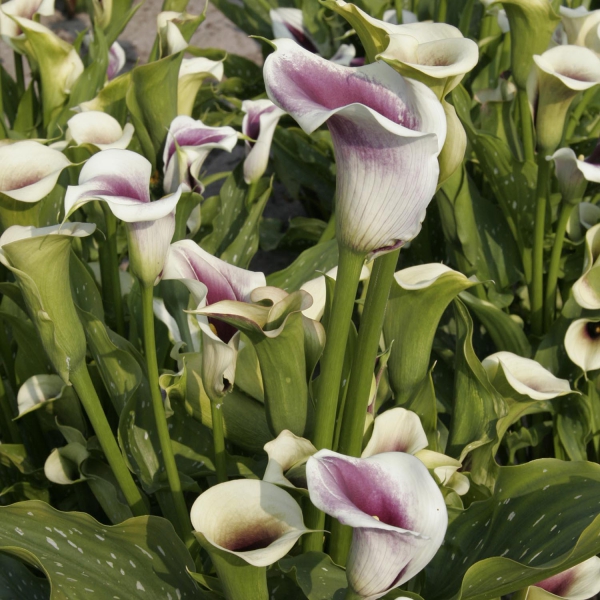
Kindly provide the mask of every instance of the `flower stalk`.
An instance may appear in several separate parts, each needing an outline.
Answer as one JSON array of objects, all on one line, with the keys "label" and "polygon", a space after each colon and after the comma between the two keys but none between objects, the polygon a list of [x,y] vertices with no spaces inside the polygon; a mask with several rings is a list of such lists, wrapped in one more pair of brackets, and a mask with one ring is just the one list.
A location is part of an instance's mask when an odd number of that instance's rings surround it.
[{"label": "flower stalk", "polygon": [[105,293],[105,297],[112,305],[115,321],[117,333],[121,336],[125,336],[125,325],[119,271],[119,265],[117,247],[117,222],[116,218],[106,203],[101,203],[105,220],[106,230],[105,251],[100,256],[103,269],[103,290]]},{"label": "flower stalk", "polygon": [[522,139],[524,157],[526,161],[535,161],[533,123],[533,122],[527,94],[526,90],[520,89],[517,94],[517,97],[519,105],[519,113],[521,121]]}]

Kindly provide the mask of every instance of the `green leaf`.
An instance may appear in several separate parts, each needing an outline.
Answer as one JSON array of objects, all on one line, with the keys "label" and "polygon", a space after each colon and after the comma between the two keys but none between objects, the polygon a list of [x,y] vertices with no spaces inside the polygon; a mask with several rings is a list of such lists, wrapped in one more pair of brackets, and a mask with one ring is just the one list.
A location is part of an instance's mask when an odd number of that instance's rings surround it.
[{"label": "green leaf", "polygon": [[123,127],[127,118],[126,96],[130,86],[131,80],[131,72],[127,72],[117,77],[106,84],[96,97],[85,103],[86,110],[95,110],[107,113],[117,119]]},{"label": "green leaf", "polygon": [[230,20],[249,35],[256,35],[271,39],[273,34],[269,14],[269,8],[276,8],[277,4],[269,2],[266,0],[245,0],[239,3],[233,3],[228,0],[213,0],[213,4]]},{"label": "green leaf", "polygon": [[294,557],[288,557],[280,560],[278,564],[283,572],[292,574],[301,589],[309,600],[343,600],[348,585],[347,583],[345,570],[333,563],[330,557],[325,553],[311,551]]},{"label": "green leaf", "polygon": [[134,518],[112,527],[101,524],[85,513],[62,513],[39,501],[30,501],[0,508],[0,549],[42,570],[49,579],[52,590],[50,600],[68,600],[81,598],[84,592],[102,600],[138,597],[157,599],[185,597],[192,600],[202,598],[201,592],[186,571],[194,571],[194,562],[168,520],[152,516]]},{"label": "green leaf", "polygon": [[18,561],[8,556],[0,554],[0,597],[4,600],[22,600],[25,598],[29,600],[48,600],[50,597],[50,588],[46,579],[35,576],[32,571]]},{"label": "green leaf", "polygon": [[473,503],[469,508],[457,516],[449,526],[444,543],[426,570],[427,576],[423,596],[429,600],[487,600],[508,594],[565,570],[600,552],[600,518],[597,507],[600,494],[600,465],[583,462],[565,462],[554,459],[542,459],[518,466],[500,468],[493,496],[487,500]]}]

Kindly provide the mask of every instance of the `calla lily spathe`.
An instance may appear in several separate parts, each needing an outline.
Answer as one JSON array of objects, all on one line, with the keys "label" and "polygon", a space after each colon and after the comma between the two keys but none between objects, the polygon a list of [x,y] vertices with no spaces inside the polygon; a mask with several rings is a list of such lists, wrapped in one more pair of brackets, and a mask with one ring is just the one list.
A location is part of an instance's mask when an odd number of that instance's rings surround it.
[{"label": "calla lily spathe", "polygon": [[600,24],[600,10],[589,11],[584,5],[573,8],[569,8],[565,6],[560,6],[560,13],[563,29],[567,39],[568,44],[580,46],[584,46],[596,52],[600,52],[600,39],[598,33],[598,27]]},{"label": "calla lily spathe", "polygon": [[288,430],[283,430],[275,439],[265,444],[264,449],[268,456],[268,463],[262,481],[293,488],[307,488],[304,466],[309,458],[318,451],[308,439],[297,436]]},{"label": "calla lily spathe", "polygon": [[548,400],[571,393],[572,391],[568,380],[558,378],[551,373],[536,361],[522,357],[507,351],[502,351],[491,355],[484,359],[482,363],[492,384],[501,391],[506,382],[518,395],[535,400]]},{"label": "calla lily spathe", "polygon": [[175,118],[170,125],[163,154],[164,174],[163,186],[166,192],[173,193],[179,186],[183,185],[185,190],[202,192],[204,188],[199,178],[201,167],[211,150],[216,148],[231,152],[237,142],[237,134],[233,128],[227,126],[223,127],[212,127],[205,125],[199,120],[195,120],[187,116],[183,115]]},{"label": "calla lily spathe", "polygon": [[10,38],[22,37],[22,31],[19,26],[11,17],[19,17],[32,21],[35,15],[49,16],[54,14],[54,0],[10,0],[1,5],[0,12],[0,33],[6,41],[10,43]]},{"label": "calla lily spathe", "polygon": [[570,324],[564,339],[565,350],[571,361],[582,369],[586,373],[600,369],[600,322],[594,320],[584,319],[579,319]]},{"label": "calla lily spathe", "polygon": [[165,259],[175,228],[175,209],[182,192],[181,186],[172,194],[156,201],[150,199],[149,186],[152,169],[151,163],[139,154],[127,150],[111,149],[97,153],[89,159],[81,170],[78,186],[68,186],[65,198],[65,212],[67,216],[87,202],[95,200],[105,201],[115,216],[126,223],[131,272],[145,285],[152,286],[163,269]]},{"label": "calla lily spathe", "polygon": [[587,600],[597,595],[600,591],[600,557],[594,556],[565,571],[535,584],[534,585],[556,596],[569,600]]},{"label": "calla lily spathe", "polygon": [[264,481],[245,479],[218,484],[200,495],[192,507],[191,512],[192,527],[212,546],[235,556],[256,567],[266,567],[283,558],[307,530],[304,525],[300,508],[294,499],[286,492],[275,485]]},{"label": "calla lily spathe", "polygon": [[223,60],[216,61],[203,57],[196,57],[189,59],[182,59],[178,77],[178,95],[177,99],[178,109],[178,115],[184,115],[191,116],[193,109],[196,96],[205,79],[213,79],[217,81],[221,81],[224,74]]},{"label": "calla lily spathe", "polygon": [[596,150],[592,155],[585,159],[577,157],[574,151],[570,148],[561,148],[555,152],[551,157],[547,157],[547,160],[553,160],[555,166],[555,170],[562,196],[564,201],[577,203],[583,195],[587,181],[600,182],[600,151]]},{"label": "calla lily spathe", "polygon": [[67,142],[73,140],[76,145],[88,144],[94,146],[100,150],[104,150],[113,148],[118,149],[125,149],[131,141],[134,131],[133,124],[127,123],[123,129],[117,120],[109,114],[99,111],[85,111],[77,114],[69,119],[66,137]]},{"label": "calla lily spathe", "polygon": [[447,526],[447,513],[442,493],[422,462],[410,454],[395,452],[380,454],[365,459],[349,457],[322,449],[308,460],[306,471],[310,497],[313,504],[342,523],[353,527],[352,541],[346,571],[349,586],[356,596],[369,600],[375,600],[412,578],[428,564],[442,544]]},{"label": "calla lily spathe", "polygon": [[535,55],[533,59],[535,64],[530,73],[527,83],[527,92],[531,106],[535,106],[535,119],[538,147],[544,152],[551,153],[555,151],[562,137],[567,110],[577,94],[600,83],[600,58],[592,51],[584,47],[569,45],[555,46],[541,55]]},{"label": "calla lily spathe", "polygon": [[246,153],[243,169],[245,182],[249,184],[258,182],[266,170],[273,136],[279,120],[286,113],[267,99],[247,100],[242,102],[242,110],[245,114],[242,123],[242,133],[250,139],[245,141]]},{"label": "calla lily spathe", "polygon": [[193,17],[184,12],[168,11],[163,11],[157,15],[157,29],[163,51],[161,54],[165,55],[170,55],[186,49],[188,45],[180,30],[175,23],[177,21],[186,21]]},{"label": "calla lily spathe", "polygon": [[600,207],[589,202],[580,202],[572,212],[567,227],[567,233],[570,239],[575,242],[580,242],[584,237],[587,231],[600,221]]},{"label": "calla lily spathe", "polygon": [[115,41],[109,49],[108,57],[107,76],[108,81],[110,81],[116,77],[126,64],[126,55],[124,50],[120,44]]},{"label": "calla lily spathe", "polygon": [[598,259],[600,258],[600,224],[589,229],[585,236],[585,246],[583,268],[582,276],[573,284],[572,289],[573,298],[578,305],[585,309],[594,310],[600,309],[600,264]]},{"label": "calla lily spathe", "polygon": [[418,235],[428,205],[436,188],[439,172],[437,157],[443,146],[446,135],[446,124],[443,108],[431,90],[419,82],[403,78],[387,65],[379,63],[357,68],[342,67],[325,60],[303,49],[291,40],[281,39],[274,41],[277,50],[265,60],[264,75],[267,92],[273,102],[292,116],[308,134],[326,122],[332,135],[337,165],[337,189],[336,222],[338,242],[359,253],[376,253],[397,247]]},{"label": "calla lily spathe", "polygon": [[64,154],[55,149],[47,147],[35,141],[26,140],[0,146],[0,193],[22,202],[37,202],[49,194],[55,186],[62,171],[71,164]]}]

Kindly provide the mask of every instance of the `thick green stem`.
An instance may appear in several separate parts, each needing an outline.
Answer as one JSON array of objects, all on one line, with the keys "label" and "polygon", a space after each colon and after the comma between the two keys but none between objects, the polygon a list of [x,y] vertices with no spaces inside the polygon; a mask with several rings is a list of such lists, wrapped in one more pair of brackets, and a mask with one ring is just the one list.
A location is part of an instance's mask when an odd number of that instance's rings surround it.
[{"label": "thick green stem", "polygon": [[540,151],[538,155],[538,176],[536,194],[536,206],[534,226],[533,252],[532,257],[532,279],[530,289],[531,321],[532,333],[539,338],[543,332],[543,283],[544,261],[544,240],[550,163],[545,158],[546,152]]},{"label": "thick green stem", "polygon": [[[358,253],[340,245],[339,258],[339,265],[331,314],[327,330],[326,344],[320,365],[321,374],[316,384],[316,404],[315,427],[313,435],[313,442],[317,449],[331,449],[338,406],[338,398],[346,348],[360,275],[365,257],[363,253]],[[322,530],[324,525],[324,513],[312,507],[305,511],[308,529]],[[305,551],[322,549],[322,532],[305,535],[304,542]]]},{"label": "thick green stem", "polygon": [[24,76],[23,59],[22,55],[17,52],[14,52],[14,64],[16,76],[16,80],[19,98],[24,94],[25,88]]},{"label": "thick green stem", "polygon": [[518,93],[519,113],[521,124],[522,139],[524,156],[526,161],[532,161],[535,159],[534,148],[533,125],[531,111],[526,91],[519,89]]},{"label": "thick green stem", "polygon": [[[337,451],[348,456],[359,457],[361,453],[365,421],[376,359],[386,306],[400,251],[400,249],[375,259],[367,293],[354,355],[353,366],[349,381],[344,411],[342,418],[340,441]],[[336,564],[344,566],[351,543],[352,529],[333,520],[331,531],[330,555]]]},{"label": "thick green stem", "polygon": [[564,202],[562,206],[557,225],[554,243],[551,254],[546,285],[546,290],[544,304],[544,330],[548,331],[555,317],[556,295],[556,289],[565,234],[571,213],[575,205]]},{"label": "thick green stem", "polygon": [[174,525],[181,538],[186,541],[191,540],[191,525],[188,510],[186,505],[176,464],[171,441],[162,397],[159,386],[159,377],[157,361],[155,335],[153,307],[153,286],[142,285],[141,281],[142,309],[144,336],[144,344],[153,409],[162,455],[175,510]]},{"label": "thick green stem", "polygon": [[78,369],[70,373],[71,382],[80,399],[87,414],[107,460],[132,512],[136,517],[148,514],[147,508],[130,472],[127,467],[116,440],[104,413],[102,406],[90,377],[85,362]]},{"label": "thick green stem", "polygon": [[228,481],[227,472],[227,465],[225,444],[223,420],[221,405],[224,399],[221,398],[216,400],[211,399],[211,409],[213,441],[217,482],[222,483]]},{"label": "thick green stem", "polygon": [[108,206],[106,202],[101,202],[106,225],[106,241],[103,243],[107,246],[106,258],[109,263],[102,272],[103,277],[106,273],[107,279],[102,281],[103,289],[108,286],[109,290],[106,296],[110,298],[115,318],[116,328],[117,332],[121,337],[125,336],[125,325],[120,280],[119,266],[117,246],[117,220]]}]

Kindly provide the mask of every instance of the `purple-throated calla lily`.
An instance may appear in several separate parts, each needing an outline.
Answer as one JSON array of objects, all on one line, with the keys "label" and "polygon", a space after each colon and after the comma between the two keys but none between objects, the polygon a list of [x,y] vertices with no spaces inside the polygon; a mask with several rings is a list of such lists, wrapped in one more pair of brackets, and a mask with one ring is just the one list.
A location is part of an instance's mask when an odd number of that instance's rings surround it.
[{"label": "purple-throated calla lily", "polygon": [[178,114],[191,116],[193,109],[196,96],[204,80],[210,78],[218,81],[222,80],[224,73],[223,60],[216,61],[203,57],[196,57],[189,59],[182,59],[178,77]]},{"label": "purple-throated calla lily", "polygon": [[565,350],[571,361],[581,368],[585,373],[600,369],[600,322],[586,319],[579,319],[570,324],[564,339]]},{"label": "purple-throated calla lily", "polygon": [[590,156],[584,159],[582,157],[578,158],[573,150],[569,148],[561,148],[546,160],[554,160],[555,170],[562,196],[564,201],[569,202],[577,203],[583,195],[587,181],[600,182],[600,149],[597,148]]},{"label": "purple-throated calla lily", "polygon": [[109,49],[108,57],[107,76],[108,81],[110,81],[116,77],[126,64],[126,57],[125,52],[120,44],[115,41]]},{"label": "purple-throated calla lily", "polygon": [[306,471],[310,497],[313,504],[342,523],[353,527],[352,544],[348,559],[346,573],[350,589],[360,598],[375,600],[412,578],[428,564],[439,548],[444,538],[448,518],[443,496],[424,464],[412,455],[398,452],[379,454],[366,459],[347,457],[328,450],[322,450],[308,460]]},{"label": "purple-throated calla lily", "polygon": [[264,481],[244,479],[218,484],[200,495],[192,507],[191,512],[192,527],[211,545],[221,550],[232,554],[257,567],[266,567],[283,558],[296,542],[307,530],[304,525],[300,508],[294,499],[286,492],[275,485]]},{"label": "purple-throated calla lily", "polygon": [[237,133],[232,127],[212,127],[204,125],[201,121],[183,115],[175,118],[170,125],[163,154],[164,172],[163,186],[166,192],[173,193],[180,185],[189,190],[201,193],[204,188],[199,179],[200,170],[206,158],[212,149],[217,148],[231,152],[237,142]]},{"label": "purple-throated calla lily", "polygon": [[568,381],[556,377],[536,361],[522,357],[507,351],[502,351],[491,355],[484,359],[482,363],[492,384],[502,392],[506,384],[512,388],[505,395],[514,397],[514,392],[517,392],[517,400],[521,395],[534,400],[547,400],[573,392]]},{"label": "purple-throated calla lily", "polygon": [[563,572],[539,582],[534,585],[556,596],[569,600],[587,600],[597,595],[600,591],[600,558],[593,556],[585,561]]},{"label": "purple-throated calla lily", "polygon": [[589,229],[585,236],[585,247],[583,267],[583,272],[579,279],[573,284],[572,289],[573,298],[578,305],[585,309],[594,310],[600,309],[600,224]]},{"label": "purple-throated calla lily", "polygon": [[69,119],[67,132],[65,137],[67,142],[73,140],[76,145],[89,144],[101,150],[112,149],[110,148],[125,149],[129,144],[133,136],[134,128],[132,124],[127,123],[123,129],[117,120],[109,114],[99,111],[85,111],[77,114]]},{"label": "purple-throated calla lily", "polygon": [[24,140],[0,146],[0,193],[22,202],[37,202],[49,194],[55,186],[58,179],[63,170],[72,164],[62,153],[55,149],[47,147],[35,141]]},{"label": "purple-throated calla lily", "polygon": [[295,435],[288,430],[283,430],[275,439],[265,444],[264,449],[268,456],[268,463],[263,477],[264,481],[292,488],[306,488],[305,464],[310,457],[318,451],[309,440]]},{"label": "purple-throated calla lily", "polygon": [[245,145],[247,154],[244,163],[244,180],[248,184],[257,182],[263,175],[267,167],[272,140],[279,120],[286,113],[267,99],[255,100],[245,100],[242,104],[242,110],[245,114],[242,123],[242,133],[253,141],[246,140]]},{"label": "purple-throated calla lily", "polygon": [[600,58],[592,51],[586,48],[572,45],[556,46],[539,55],[533,57],[535,63],[527,81],[527,93],[531,105],[535,107],[535,118],[538,146],[544,152],[554,152],[561,140],[567,111],[571,103],[577,94],[600,83]]},{"label": "purple-throated calla lily", "polygon": [[600,52],[600,39],[598,35],[598,27],[600,24],[600,10],[589,11],[584,5],[572,9],[565,6],[560,6],[560,12],[562,24],[567,40],[568,44],[580,46],[584,46],[596,52]]},{"label": "purple-throated calla lily", "polygon": [[93,200],[105,201],[114,215],[126,223],[131,271],[144,285],[153,285],[163,268],[165,259],[175,229],[175,210],[183,189],[179,187],[175,193],[156,201],[151,201],[149,187],[152,168],[151,163],[139,154],[125,150],[112,149],[99,152],[90,158],[83,167],[80,174],[78,186],[68,186],[65,198],[65,212],[67,216],[82,205]]},{"label": "purple-throated calla lily", "polygon": [[54,0],[10,0],[1,5],[0,12],[0,33],[8,43],[11,39],[22,35],[22,31],[17,23],[10,17],[18,17],[32,21],[35,15],[49,16],[54,14]]},{"label": "purple-throated calla lily", "polygon": [[338,242],[357,252],[374,253],[398,247],[418,235],[428,205],[436,188],[439,171],[437,157],[445,141],[446,123],[443,108],[431,90],[419,82],[403,78],[387,65],[380,63],[354,68],[336,65],[305,50],[291,40],[281,39],[274,41],[277,50],[265,60],[264,75],[267,92],[273,102],[291,115],[308,134],[326,122],[332,135],[337,165],[337,189],[336,222]]}]

